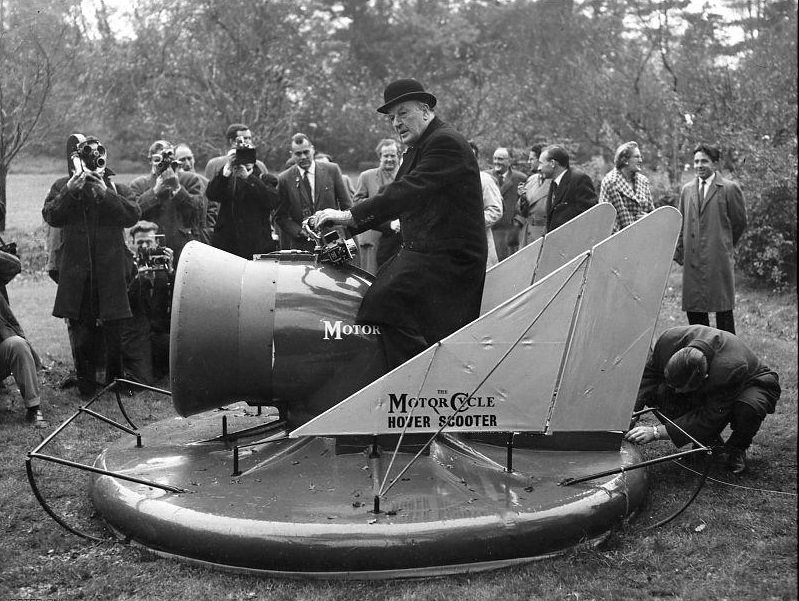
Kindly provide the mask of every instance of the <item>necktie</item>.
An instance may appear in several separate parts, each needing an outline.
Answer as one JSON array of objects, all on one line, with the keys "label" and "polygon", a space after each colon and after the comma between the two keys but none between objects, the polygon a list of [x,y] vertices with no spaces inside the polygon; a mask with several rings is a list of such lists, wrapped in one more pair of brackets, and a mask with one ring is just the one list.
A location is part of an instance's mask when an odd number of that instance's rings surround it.
[{"label": "necktie", "polygon": [[311,188],[309,178],[309,172],[305,169],[302,180],[302,187],[304,192],[303,199],[303,216],[307,217],[313,214],[313,202]]},{"label": "necktie", "polygon": [[700,179],[700,186],[699,197],[700,201],[704,201],[705,197],[705,188],[706,182],[704,179]]},{"label": "necktie", "polygon": [[550,204],[557,190],[558,184],[553,180],[550,185],[548,196],[548,201]]},{"label": "necktie", "polygon": [[500,188],[501,188],[504,182],[504,176],[503,174],[499,174],[498,177],[498,184]]}]

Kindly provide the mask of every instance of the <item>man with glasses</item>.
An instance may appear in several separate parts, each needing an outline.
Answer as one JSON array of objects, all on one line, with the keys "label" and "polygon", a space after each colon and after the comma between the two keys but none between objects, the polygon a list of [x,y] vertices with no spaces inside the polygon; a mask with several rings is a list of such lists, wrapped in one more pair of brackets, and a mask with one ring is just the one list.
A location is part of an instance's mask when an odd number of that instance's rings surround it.
[{"label": "man with glasses", "polygon": [[176,263],[185,244],[191,240],[197,240],[208,243],[205,227],[207,204],[202,184],[197,174],[182,170],[176,158],[174,146],[166,140],[157,140],[149,147],[148,154],[151,174],[141,176],[133,180],[130,185],[141,210],[141,218],[156,223],[164,236],[164,245],[174,250]]},{"label": "man with glasses", "polygon": [[363,299],[355,322],[380,326],[382,343],[388,368],[394,368],[479,316],[487,255],[481,180],[477,160],[465,137],[435,116],[436,96],[425,91],[421,83],[413,79],[401,79],[391,83],[384,89],[384,104],[376,110],[386,115],[395,132],[408,148],[395,179],[375,195],[365,199],[349,210],[326,209],[316,213],[312,222],[316,228],[337,224],[351,227],[360,232],[392,219],[400,219],[403,242],[398,253],[381,266],[374,282]]}]

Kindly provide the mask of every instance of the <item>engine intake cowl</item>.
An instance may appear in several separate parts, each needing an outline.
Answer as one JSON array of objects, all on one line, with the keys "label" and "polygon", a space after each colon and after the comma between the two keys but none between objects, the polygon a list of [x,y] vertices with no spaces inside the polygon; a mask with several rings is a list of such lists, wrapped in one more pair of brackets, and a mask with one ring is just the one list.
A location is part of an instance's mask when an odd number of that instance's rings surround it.
[{"label": "engine intake cowl", "polygon": [[171,391],[176,412],[185,417],[237,401],[279,407],[293,428],[318,415],[386,372],[378,326],[360,325],[354,322],[361,300],[371,284],[373,276],[353,266],[316,263],[312,254],[290,251],[260,255],[250,261],[198,242],[191,242],[183,249],[177,270],[172,306],[170,352]]}]

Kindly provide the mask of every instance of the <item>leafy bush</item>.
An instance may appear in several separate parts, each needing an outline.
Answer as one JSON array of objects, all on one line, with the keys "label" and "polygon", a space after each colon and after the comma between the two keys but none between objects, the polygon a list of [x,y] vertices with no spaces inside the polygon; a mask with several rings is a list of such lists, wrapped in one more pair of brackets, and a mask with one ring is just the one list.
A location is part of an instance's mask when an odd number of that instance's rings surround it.
[{"label": "leafy bush", "polygon": [[780,181],[764,189],[759,198],[754,198],[748,207],[748,225],[737,250],[738,264],[742,271],[761,283],[781,289],[796,284],[797,256],[797,184],[795,179]]}]

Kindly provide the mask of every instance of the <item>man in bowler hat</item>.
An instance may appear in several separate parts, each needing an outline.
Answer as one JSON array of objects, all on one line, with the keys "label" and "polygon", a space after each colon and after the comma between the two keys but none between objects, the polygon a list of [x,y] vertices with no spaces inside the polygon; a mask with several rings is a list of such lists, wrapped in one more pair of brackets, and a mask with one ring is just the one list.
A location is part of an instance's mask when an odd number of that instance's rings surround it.
[{"label": "man in bowler hat", "polygon": [[483,289],[487,251],[480,175],[477,161],[466,139],[434,114],[437,98],[414,79],[400,79],[389,84],[384,90],[384,103],[376,111],[388,116],[389,122],[407,149],[395,179],[380,192],[347,210],[325,209],[314,214],[311,224],[319,230],[324,226],[345,225],[357,233],[393,219],[399,219],[404,240],[399,252],[379,268],[374,282],[363,298],[356,323],[379,325],[388,368],[392,369],[478,317]]}]

